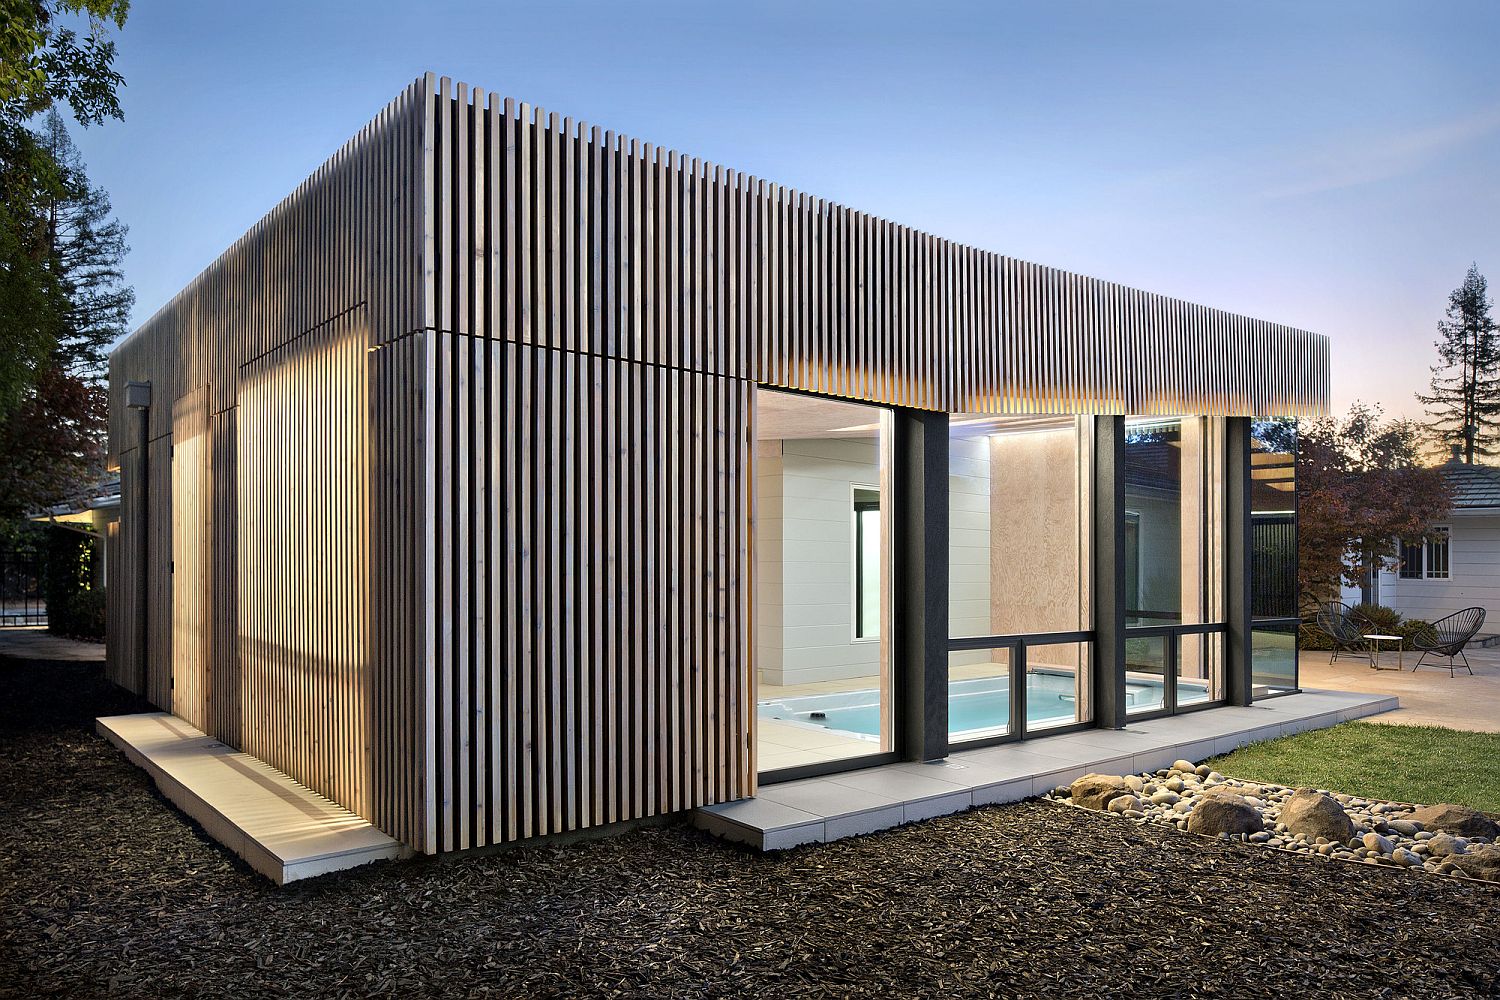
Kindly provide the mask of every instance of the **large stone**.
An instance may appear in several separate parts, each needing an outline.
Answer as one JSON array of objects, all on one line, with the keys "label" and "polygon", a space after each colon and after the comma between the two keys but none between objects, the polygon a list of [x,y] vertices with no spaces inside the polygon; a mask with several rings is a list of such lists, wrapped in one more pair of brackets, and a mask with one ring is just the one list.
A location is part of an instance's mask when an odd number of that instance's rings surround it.
[{"label": "large stone", "polygon": [[1315,840],[1320,836],[1334,842],[1345,843],[1354,836],[1354,826],[1341,804],[1333,796],[1308,788],[1300,788],[1288,799],[1281,809],[1280,820],[1293,834],[1301,834]]},{"label": "large stone", "polygon": [[1260,813],[1240,796],[1230,793],[1204,795],[1194,807],[1188,822],[1188,831],[1207,836],[1250,834],[1260,832],[1263,828]]},{"label": "large stone", "polygon": [[1376,832],[1369,832],[1364,835],[1362,839],[1363,846],[1369,851],[1383,855],[1390,855],[1395,847],[1390,840]]},{"label": "large stone", "polygon": [[1438,833],[1423,842],[1426,846],[1430,854],[1436,857],[1445,857],[1466,853],[1466,842],[1446,833]]},{"label": "large stone", "polygon": [[1424,829],[1444,832],[1469,838],[1480,837],[1493,839],[1500,834],[1500,828],[1484,814],[1465,806],[1453,804],[1437,804],[1419,808],[1410,815],[1410,819],[1421,824]]},{"label": "large stone", "polygon": [[1143,808],[1141,801],[1134,794],[1124,794],[1112,798],[1107,805],[1107,810],[1114,813],[1140,812]]},{"label": "large stone", "polygon": [[1083,776],[1074,781],[1071,786],[1071,798],[1074,803],[1085,808],[1096,809],[1104,809],[1112,798],[1131,792],[1123,777],[1091,773]]},{"label": "large stone", "polygon": [[1465,854],[1451,856],[1446,860],[1452,863],[1462,872],[1471,877],[1500,883],[1500,848],[1493,845],[1484,845]]}]

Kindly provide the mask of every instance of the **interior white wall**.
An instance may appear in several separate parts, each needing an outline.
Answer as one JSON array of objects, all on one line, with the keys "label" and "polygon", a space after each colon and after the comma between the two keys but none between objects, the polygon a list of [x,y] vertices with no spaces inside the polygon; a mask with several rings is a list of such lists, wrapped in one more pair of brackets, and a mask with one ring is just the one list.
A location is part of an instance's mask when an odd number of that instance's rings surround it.
[{"label": "interior white wall", "polygon": [[[949,479],[950,555],[949,636],[993,635],[991,605],[991,543],[992,463],[988,435],[966,439],[958,438],[951,441]],[[950,664],[987,663],[994,657],[990,651],[980,650],[950,655]]]},{"label": "interior white wall", "polygon": [[879,675],[879,641],[853,638],[853,535],[852,490],[854,486],[879,487],[878,444],[874,437],[851,439],[800,439],[761,442],[756,480],[757,635],[758,671],[762,684],[790,685]]}]

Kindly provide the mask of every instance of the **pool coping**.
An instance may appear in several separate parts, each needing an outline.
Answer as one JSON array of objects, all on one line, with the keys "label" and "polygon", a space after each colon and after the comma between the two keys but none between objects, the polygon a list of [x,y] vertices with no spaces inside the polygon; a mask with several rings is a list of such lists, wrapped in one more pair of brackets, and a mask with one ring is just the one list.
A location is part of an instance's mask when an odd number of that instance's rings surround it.
[{"label": "pool coping", "polygon": [[716,835],[763,851],[782,850],[803,844],[828,842],[991,804],[1016,801],[1038,795],[1089,772],[1130,773],[1157,770],[1180,758],[1197,762],[1248,744],[1398,709],[1395,696],[1331,691],[1305,691],[1260,701],[1249,707],[1224,707],[1147,721],[1121,730],[1087,730],[952,754],[942,761],[899,763],[767,786],[754,797],[695,809],[694,824]]}]

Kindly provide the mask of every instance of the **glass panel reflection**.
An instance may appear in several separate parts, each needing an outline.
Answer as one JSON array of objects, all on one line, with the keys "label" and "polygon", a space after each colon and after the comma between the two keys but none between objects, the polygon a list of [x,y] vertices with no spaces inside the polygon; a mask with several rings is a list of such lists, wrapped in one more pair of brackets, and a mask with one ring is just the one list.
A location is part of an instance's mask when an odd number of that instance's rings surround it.
[{"label": "glass panel reflection", "polygon": [[1127,419],[1125,451],[1125,581],[1127,627],[1222,621],[1223,455],[1223,418],[1156,417]]},{"label": "glass panel reflection", "polygon": [[1295,471],[1296,423],[1292,420],[1254,420],[1251,425],[1252,592],[1251,603],[1252,618],[1289,618],[1297,615],[1297,547],[1295,517]]},{"label": "glass panel reflection", "polygon": [[1010,701],[1011,655],[1008,648],[956,652],[949,653],[949,678],[948,713],[949,741],[954,743],[1003,736],[1010,733]]},{"label": "glass panel reflection", "polygon": [[1165,706],[1165,691],[1167,638],[1162,636],[1135,636],[1126,638],[1126,704],[1128,713],[1133,714],[1163,710]]},{"label": "glass panel reflection", "polygon": [[1222,632],[1202,635],[1184,635],[1179,638],[1176,678],[1176,699],[1179,708],[1223,699],[1223,676],[1224,638]]},{"label": "glass panel reflection", "polygon": [[1252,629],[1252,681],[1254,688],[1253,696],[1292,690],[1297,686],[1297,624],[1279,626],[1259,626]]},{"label": "glass panel reflection", "polygon": [[1087,721],[1092,718],[1087,702],[1089,644],[1083,643],[1031,645],[1027,650],[1027,728],[1029,732]]}]

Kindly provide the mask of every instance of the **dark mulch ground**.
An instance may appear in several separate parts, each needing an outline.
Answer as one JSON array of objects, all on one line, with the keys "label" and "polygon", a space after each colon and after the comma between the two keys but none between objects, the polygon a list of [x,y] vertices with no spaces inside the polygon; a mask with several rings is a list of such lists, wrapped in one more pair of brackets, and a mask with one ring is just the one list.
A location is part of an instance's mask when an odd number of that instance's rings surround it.
[{"label": "dark mulch ground", "polygon": [[1500,890],[1466,882],[1289,857],[1267,850],[1221,844],[1041,802],[983,810],[861,839],[766,857],[748,854],[677,825],[577,845],[521,849],[485,857],[373,867],[279,890],[249,872],[155,795],[145,777],[91,731],[91,716],[129,708],[88,669],[39,671],[8,666],[0,676],[0,996],[95,995],[256,997],[298,995],[777,996],[1260,996],[1435,997],[1488,995],[1500,990],[1500,945],[1493,925]]}]

